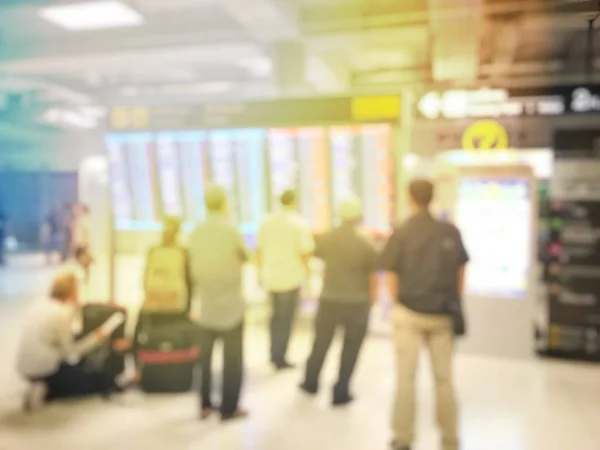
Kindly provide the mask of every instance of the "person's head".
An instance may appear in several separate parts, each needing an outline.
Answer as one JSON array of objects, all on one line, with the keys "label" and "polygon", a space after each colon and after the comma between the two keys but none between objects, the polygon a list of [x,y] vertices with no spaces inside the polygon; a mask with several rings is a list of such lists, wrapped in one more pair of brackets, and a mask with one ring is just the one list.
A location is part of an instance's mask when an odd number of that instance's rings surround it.
[{"label": "person's head", "polygon": [[169,245],[176,243],[178,237],[180,232],[181,222],[179,218],[169,216],[171,217],[166,217],[163,221],[163,243]]},{"label": "person's head", "polygon": [[79,298],[79,284],[77,276],[75,272],[71,270],[66,270],[57,274],[54,279],[52,285],[50,295],[52,299],[64,303],[77,303]]},{"label": "person's head", "polygon": [[209,213],[226,213],[228,208],[227,191],[223,187],[216,185],[212,185],[206,189],[204,196],[206,208]]},{"label": "person's head", "polygon": [[294,208],[296,205],[296,195],[294,191],[292,190],[285,190],[280,197],[280,203],[283,208]]},{"label": "person's head", "polygon": [[432,182],[426,179],[414,179],[409,186],[409,200],[411,208],[414,212],[424,210],[428,210],[434,195],[434,186]]},{"label": "person's head", "polygon": [[356,224],[362,220],[363,211],[362,210],[362,202],[356,197],[348,197],[341,202],[338,207],[338,216],[342,224]]}]

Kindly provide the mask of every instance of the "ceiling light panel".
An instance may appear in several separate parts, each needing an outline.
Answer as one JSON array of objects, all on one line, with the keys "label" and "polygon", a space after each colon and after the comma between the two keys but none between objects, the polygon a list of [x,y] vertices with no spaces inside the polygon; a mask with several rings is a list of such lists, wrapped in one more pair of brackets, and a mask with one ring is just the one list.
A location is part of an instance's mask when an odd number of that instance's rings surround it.
[{"label": "ceiling light panel", "polygon": [[111,0],[104,0],[79,3],[67,4],[46,7],[39,9],[39,16],[45,20],[65,29],[72,31],[94,30],[112,28],[141,26],[144,22],[144,18],[136,11],[122,2]]}]

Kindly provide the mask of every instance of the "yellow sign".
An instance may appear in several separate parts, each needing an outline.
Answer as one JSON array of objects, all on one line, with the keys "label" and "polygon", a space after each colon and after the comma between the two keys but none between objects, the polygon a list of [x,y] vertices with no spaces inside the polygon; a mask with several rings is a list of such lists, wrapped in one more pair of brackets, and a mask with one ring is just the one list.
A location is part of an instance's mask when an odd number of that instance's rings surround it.
[{"label": "yellow sign", "polygon": [[509,143],[508,134],[505,128],[499,122],[492,120],[484,120],[473,123],[464,133],[462,139],[462,146],[464,150],[478,151],[501,150],[505,150],[509,148]]},{"label": "yellow sign", "polygon": [[112,110],[110,116],[110,127],[116,130],[139,129],[144,129],[148,127],[150,118],[149,110],[144,107],[136,107],[132,108],[124,107],[117,107]]},{"label": "yellow sign", "polygon": [[376,96],[374,97],[360,97],[352,99],[352,115],[355,120],[361,120],[365,121],[374,120],[394,120],[400,118],[401,104],[401,100],[400,96]]}]

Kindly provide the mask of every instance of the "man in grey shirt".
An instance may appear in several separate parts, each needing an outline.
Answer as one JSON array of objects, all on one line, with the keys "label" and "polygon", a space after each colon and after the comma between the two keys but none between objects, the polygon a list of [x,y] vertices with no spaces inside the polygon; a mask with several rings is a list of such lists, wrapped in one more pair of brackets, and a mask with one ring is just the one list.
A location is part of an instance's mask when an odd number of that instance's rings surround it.
[{"label": "man in grey shirt", "polygon": [[199,317],[202,373],[201,400],[201,417],[206,420],[214,411],[211,398],[212,380],[212,355],[215,342],[220,339],[224,347],[224,361],[222,391],[220,411],[222,420],[227,420],[245,417],[247,413],[238,408],[243,374],[243,330],[245,305],[242,293],[242,269],[249,256],[242,237],[234,227],[229,223],[227,215],[228,206],[226,190],[217,186],[212,186],[205,191],[205,200],[208,216],[205,222],[196,227],[190,238],[189,247],[193,302],[199,303],[200,309]]},{"label": "man in grey shirt", "polygon": [[342,202],[338,211],[342,224],[338,227],[317,238],[315,256],[323,260],[325,265],[324,285],[315,322],[315,338],[312,351],[307,363],[305,377],[300,389],[309,394],[316,394],[318,390],[319,377],[325,358],[338,326],[344,329],[344,341],[338,380],[333,392],[333,406],[345,405],[354,400],[349,389],[350,382],[367,329],[371,303],[376,300],[377,280],[377,253],[367,237],[357,228],[362,216],[362,208],[359,200],[353,198]]}]

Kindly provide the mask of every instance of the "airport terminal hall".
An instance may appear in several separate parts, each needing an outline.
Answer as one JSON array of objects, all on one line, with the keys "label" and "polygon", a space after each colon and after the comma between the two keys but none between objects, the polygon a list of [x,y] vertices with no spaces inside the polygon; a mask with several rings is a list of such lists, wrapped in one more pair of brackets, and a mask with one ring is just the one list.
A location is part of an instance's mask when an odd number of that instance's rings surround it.
[{"label": "airport terminal hall", "polygon": [[0,0],[0,450],[600,450],[600,0]]}]

